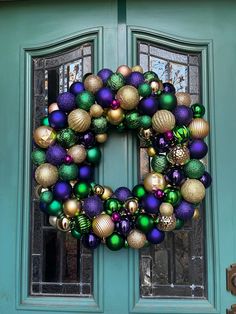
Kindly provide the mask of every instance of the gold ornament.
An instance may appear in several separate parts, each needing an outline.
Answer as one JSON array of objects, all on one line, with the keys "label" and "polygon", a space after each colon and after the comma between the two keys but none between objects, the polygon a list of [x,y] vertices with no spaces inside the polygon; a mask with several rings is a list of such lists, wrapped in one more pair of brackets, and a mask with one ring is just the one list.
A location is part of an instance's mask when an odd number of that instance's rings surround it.
[{"label": "gold ornament", "polygon": [[165,186],[166,186],[166,182],[164,177],[162,174],[155,172],[149,172],[145,177],[143,182],[144,186],[147,191],[151,192],[158,189],[164,190]]},{"label": "gold ornament", "polygon": [[53,144],[56,140],[56,133],[51,127],[47,126],[39,126],[34,132],[33,137],[36,144],[42,148],[46,148]]},{"label": "gold ornament", "polygon": [[139,136],[141,139],[145,140],[149,140],[153,135],[153,130],[151,128],[147,129],[142,129],[144,128],[140,129]]},{"label": "gold ornament", "polygon": [[43,188],[41,185],[37,185],[34,190],[35,195],[37,199],[40,199],[40,195],[43,191],[44,189],[44,191],[49,190],[47,188]]},{"label": "gold ornament", "polygon": [[197,119],[193,119],[191,123],[190,123],[188,127],[189,127],[190,133],[192,138],[195,138],[200,139],[204,138],[208,135],[209,131],[209,125],[207,121],[202,118],[195,118]]},{"label": "gold ornament", "polygon": [[37,182],[37,183],[46,188],[47,187],[51,186],[56,183],[56,182],[58,179],[58,172],[57,167],[54,166],[48,163],[43,163],[45,164],[42,164],[36,169],[35,174],[35,179]]},{"label": "gold ornament", "polygon": [[143,69],[140,65],[136,65],[132,67],[132,72],[138,72],[143,73]]},{"label": "gold ornament", "polygon": [[78,164],[83,162],[86,158],[87,154],[87,152],[84,146],[82,145],[75,145],[73,146],[69,149],[67,153],[72,157],[74,162]]},{"label": "gold ornament", "polygon": [[109,215],[105,214],[101,214],[95,218],[92,223],[92,227],[93,231],[97,236],[101,238],[105,238],[112,234],[114,230],[115,226],[114,223]]},{"label": "gold ornament", "polygon": [[96,75],[92,74],[88,76],[87,76],[85,80],[84,81],[84,86],[87,91],[89,91],[94,94],[95,93],[100,89],[103,85],[102,79]]},{"label": "gold ornament", "polygon": [[57,217],[55,216],[49,216],[49,221],[50,225],[54,227],[55,228],[56,228],[57,222]]},{"label": "gold ornament", "polygon": [[194,213],[192,219],[194,220],[198,220],[200,217],[200,212],[198,208],[195,208]]},{"label": "gold ornament", "polygon": [[107,112],[107,120],[113,125],[118,125],[124,118],[124,112],[122,108],[118,108],[114,110],[113,109],[109,109]]},{"label": "gold ornament", "polygon": [[177,105],[181,105],[190,106],[191,102],[191,97],[188,93],[184,92],[177,92],[176,95],[177,101]]},{"label": "gold ornament", "polygon": [[125,77],[129,75],[130,73],[131,75],[132,70],[126,65],[122,65],[118,67],[116,72],[121,74]]},{"label": "gold ornament", "polygon": [[159,81],[160,82],[156,81],[152,81],[150,84],[151,88],[152,88],[152,92],[155,93],[159,92],[158,91],[163,89],[163,86],[161,82]]},{"label": "gold ornament", "polygon": [[49,105],[48,109],[48,113],[50,113],[54,111],[59,110],[59,108],[57,104],[58,103],[53,103]]},{"label": "gold ornament", "polygon": [[144,246],[146,242],[146,238],[145,234],[138,230],[135,229],[131,231],[127,237],[127,241],[130,247],[135,249],[139,249],[143,247]]},{"label": "gold ornament", "polygon": [[84,132],[89,129],[91,122],[91,118],[90,116],[85,110],[81,109],[74,109],[68,116],[68,123],[70,128],[77,132]]},{"label": "gold ornament", "polygon": [[100,105],[96,104],[95,104],[91,106],[90,109],[90,116],[96,118],[100,117],[102,116],[104,111],[102,107]]},{"label": "gold ornament", "polygon": [[95,194],[100,196],[104,193],[104,189],[103,186],[99,185],[95,185],[94,188],[94,192]]},{"label": "gold ornament", "polygon": [[136,88],[130,85],[126,85],[119,89],[119,90],[117,93],[117,100],[121,101],[120,102],[120,106],[124,109],[127,110],[131,110],[135,108],[138,105],[140,97]]},{"label": "gold ornament", "polygon": [[181,193],[183,198],[187,201],[191,203],[199,203],[204,199],[205,195],[205,188],[203,184],[199,180],[195,179],[189,179],[185,181],[181,187]]},{"label": "gold ornament", "polygon": [[113,192],[111,188],[106,186],[102,187],[104,188],[104,191],[102,195],[101,196],[102,199],[105,200],[106,200],[112,196]]},{"label": "gold ornament", "polygon": [[59,231],[68,232],[70,229],[70,220],[68,218],[64,217],[64,218],[57,219],[56,224],[57,229],[61,230]]},{"label": "gold ornament", "polygon": [[176,219],[175,215],[170,215],[172,216],[159,216],[159,221],[157,226],[159,230],[166,231],[171,231],[175,229],[176,225]]},{"label": "gold ornament", "polygon": [[107,141],[108,137],[109,136],[105,133],[101,133],[103,134],[97,134],[95,137],[97,142],[99,143],[103,143]]},{"label": "gold ornament", "polygon": [[174,210],[173,206],[169,203],[163,202],[160,206],[159,210],[162,217],[163,216],[168,216],[166,217],[172,216],[172,215],[174,211]]},{"label": "gold ornament", "polygon": [[69,199],[64,203],[64,207],[63,210],[65,215],[69,217],[73,217],[77,215],[81,210],[81,203],[76,199]]},{"label": "gold ornament", "polygon": [[160,133],[163,133],[169,131],[173,129],[175,125],[175,117],[170,111],[166,110],[159,110],[153,115],[152,120],[152,125],[154,130]]},{"label": "gold ornament", "polygon": [[128,199],[125,203],[125,207],[128,211],[129,213],[134,214],[138,211],[139,207],[138,201],[135,199],[132,198]]},{"label": "gold ornament", "polygon": [[152,157],[156,155],[156,149],[155,151],[154,147],[148,147],[147,150],[148,156]]},{"label": "gold ornament", "polygon": [[185,164],[189,161],[190,157],[190,154],[188,148],[184,145],[179,144],[175,146],[170,150],[170,151],[167,156],[167,158],[170,163],[174,165],[181,166]]}]

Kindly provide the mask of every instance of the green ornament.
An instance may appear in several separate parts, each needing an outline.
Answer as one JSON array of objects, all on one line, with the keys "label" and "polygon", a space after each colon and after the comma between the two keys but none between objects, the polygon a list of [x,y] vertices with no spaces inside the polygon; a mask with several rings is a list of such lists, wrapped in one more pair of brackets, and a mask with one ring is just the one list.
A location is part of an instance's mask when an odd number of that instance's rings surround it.
[{"label": "green ornament", "polygon": [[53,200],[47,207],[47,211],[49,215],[56,216],[58,216],[62,211],[62,207],[63,207],[61,202],[57,200]]},{"label": "green ornament", "polygon": [[75,228],[71,230],[71,234],[74,238],[79,239],[81,238],[81,233],[77,230]]},{"label": "green ornament", "polygon": [[159,109],[169,110],[169,111],[173,110],[176,106],[177,104],[177,100],[175,95],[171,93],[162,93],[159,98]]},{"label": "green ornament", "polygon": [[66,165],[68,164],[62,164],[59,168],[59,175],[60,179],[66,181],[75,180],[78,176],[78,166],[76,164],[72,164]]},{"label": "green ornament", "polygon": [[93,131],[98,134],[101,134],[106,132],[107,130],[107,121],[105,117],[101,116],[102,117],[92,119],[92,123],[91,123]]},{"label": "green ornament", "polygon": [[205,171],[205,167],[201,161],[197,159],[192,159],[184,166],[184,170],[187,177],[193,179],[200,179],[203,175]]},{"label": "green ornament", "polygon": [[189,129],[185,126],[176,126],[173,130],[174,137],[179,144],[185,143],[185,142],[189,140],[190,134],[190,133]]},{"label": "green ornament", "polygon": [[154,221],[152,217],[146,214],[140,214],[137,218],[136,223],[136,227],[140,230],[145,233],[149,232],[153,227],[154,223]]},{"label": "green ornament", "polygon": [[124,132],[126,129],[126,127],[124,123],[122,121],[120,124],[116,126],[116,130],[120,133]]},{"label": "green ornament", "polygon": [[162,155],[156,155],[152,158],[151,162],[151,166],[154,171],[159,173],[163,173],[167,167],[168,166],[168,162],[166,156]]},{"label": "green ornament", "polygon": [[45,126],[49,126],[50,125],[49,122],[48,116],[46,116],[42,118],[41,121],[41,125]]},{"label": "green ornament", "polygon": [[145,97],[150,96],[152,92],[152,90],[151,86],[147,83],[143,83],[139,85],[138,90],[140,96]]},{"label": "green ornament", "polygon": [[90,107],[94,104],[95,100],[95,98],[93,94],[91,92],[87,91],[84,91],[80,93],[76,96],[76,103],[78,108],[83,109],[87,111],[89,111]]},{"label": "green ornament", "polygon": [[95,146],[96,147],[93,147],[87,150],[87,161],[93,164],[98,164],[100,162],[101,156],[101,151],[99,147]]},{"label": "green ornament", "polygon": [[91,222],[89,218],[85,215],[81,214],[83,215],[76,216],[75,219],[75,225],[76,230],[77,230],[82,234],[88,233],[90,231],[91,227]]},{"label": "green ornament", "polygon": [[135,112],[129,112],[125,117],[125,123],[129,129],[136,129],[140,127],[140,117],[138,112],[134,111]]},{"label": "green ornament", "polygon": [[113,91],[117,91],[118,90],[125,85],[125,80],[124,76],[120,73],[115,73],[113,74],[109,77],[109,78],[107,82],[108,87],[110,87]]},{"label": "green ornament", "polygon": [[31,155],[32,162],[36,165],[40,165],[44,163],[45,163],[46,159],[46,156],[45,151],[44,151],[40,149],[37,149],[33,151]]},{"label": "green ornament", "polygon": [[176,221],[176,225],[175,230],[179,230],[183,228],[182,227],[184,226],[184,221],[180,219],[177,218]]},{"label": "green ornament", "polygon": [[167,202],[173,205],[174,206],[178,205],[182,198],[181,195],[180,191],[176,188],[170,187],[171,188],[166,188],[164,191],[165,195],[164,198],[164,202]]},{"label": "green ornament", "polygon": [[140,184],[139,184],[135,186],[134,187],[132,191],[132,193],[136,198],[140,199],[139,200],[143,198],[147,193],[144,187],[144,185]]},{"label": "green ornament", "polygon": [[88,197],[88,196],[90,193],[92,189],[90,184],[86,182],[77,182],[74,187],[74,193],[77,198],[82,199]]},{"label": "green ornament", "polygon": [[72,146],[76,144],[77,140],[76,134],[75,133],[72,129],[68,128],[60,131],[59,132],[57,135],[57,140],[61,145],[62,146],[66,148],[70,148]]},{"label": "green ornament", "polygon": [[202,118],[204,116],[205,112],[205,107],[203,105],[196,103],[197,104],[193,104],[191,107],[191,108],[193,112],[193,117],[196,118]]},{"label": "green ornament", "polygon": [[121,207],[121,204],[119,200],[114,198],[109,198],[109,199],[105,201],[104,207],[106,211],[106,213],[110,215],[114,212],[120,211]]},{"label": "green ornament", "polygon": [[115,251],[119,250],[125,245],[125,241],[124,237],[123,237],[117,233],[114,233],[112,234],[108,237],[106,239],[106,244],[109,249],[113,251]]},{"label": "green ornament", "polygon": [[50,191],[45,191],[41,193],[40,196],[40,201],[44,203],[49,204],[53,201],[53,193]]},{"label": "green ornament", "polygon": [[144,73],[144,77],[146,82],[149,83],[154,80],[159,78],[158,77],[158,76],[155,72],[151,71],[148,71]]},{"label": "green ornament", "polygon": [[144,116],[141,116],[139,120],[140,124],[140,127],[144,129],[148,129],[149,128],[152,126],[152,119],[151,117],[147,115],[142,115]]}]

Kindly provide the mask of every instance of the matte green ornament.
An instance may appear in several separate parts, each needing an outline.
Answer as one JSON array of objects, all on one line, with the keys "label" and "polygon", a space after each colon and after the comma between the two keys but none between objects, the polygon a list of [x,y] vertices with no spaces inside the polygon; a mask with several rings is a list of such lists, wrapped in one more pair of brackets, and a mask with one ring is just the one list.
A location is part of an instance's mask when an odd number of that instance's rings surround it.
[{"label": "matte green ornament", "polygon": [[113,91],[117,91],[118,90],[125,85],[125,80],[124,76],[120,73],[115,73],[113,74],[109,77],[109,78],[107,82],[107,86],[110,87]]},{"label": "matte green ornament", "polygon": [[68,128],[66,129],[64,129],[58,132],[57,136],[57,140],[61,145],[62,146],[66,148],[70,148],[72,146],[76,144],[77,140],[76,134],[75,133],[72,129]]},{"label": "matte green ornament", "polygon": [[95,103],[95,97],[91,92],[87,91],[84,91],[80,93],[76,96],[76,103],[78,108],[83,109],[87,111],[89,111],[90,107]]},{"label": "matte green ornament", "polygon": [[159,109],[169,110],[169,111],[173,110],[176,106],[177,104],[177,100],[175,95],[171,93],[162,93],[159,98]]},{"label": "matte green ornament", "polygon": [[44,203],[49,204],[53,201],[53,193],[50,191],[45,191],[41,193],[40,196],[40,201]]},{"label": "matte green ornament", "polygon": [[81,214],[83,215],[76,216],[75,218],[75,222],[76,230],[77,230],[82,234],[88,233],[90,231],[91,227],[91,222],[89,218],[85,215]]},{"label": "matte green ornament", "polygon": [[147,115],[142,115],[144,116],[141,116],[139,120],[140,124],[140,127],[144,129],[148,129],[149,128],[152,126],[152,119],[151,117]]},{"label": "matte green ornament", "polygon": [[191,159],[184,167],[184,171],[187,177],[193,179],[200,179],[203,175],[205,171],[205,167],[203,163],[200,160],[196,159]]},{"label": "matte green ornament", "polygon": [[41,125],[45,126],[49,126],[50,125],[49,122],[48,116],[46,116],[42,118],[41,121]]},{"label": "matte green ornament", "polygon": [[202,118],[204,116],[205,112],[205,107],[201,104],[195,103],[197,104],[193,104],[191,107],[191,108],[193,112],[193,117],[196,118]]},{"label": "matte green ornament", "polygon": [[143,83],[139,85],[138,90],[140,96],[145,97],[150,96],[152,92],[152,90],[151,86],[147,83]]},{"label": "matte green ornament", "polygon": [[124,132],[126,129],[126,127],[124,123],[122,121],[120,124],[116,126],[116,130],[120,133]]},{"label": "matte green ornament", "polygon": [[147,192],[144,187],[144,185],[140,184],[139,184],[135,186],[134,187],[132,191],[133,196],[134,196],[140,200],[141,199],[147,194]]},{"label": "matte green ornament", "polygon": [[154,221],[152,217],[146,214],[140,214],[137,218],[136,223],[136,227],[140,230],[145,233],[149,232],[153,227],[154,223]]},{"label": "matte green ornament", "polygon": [[144,73],[144,77],[146,82],[149,83],[154,80],[159,78],[158,77],[158,76],[155,72],[151,71],[148,71]]},{"label": "matte green ornament", "polygon": [[107,130],[107,121],[105,117],[102,116],[98,118],[92,119],[92,123],[91,123],[93,131],[98,134],[101,134],[106,132]]},{"label": "matte green ornament", "polygon": [[120,250],[123,246],[124,248],[125,242],[125,241],[124,237],[123,237],[117,233],[114,233],[112,234],[108,237],[106,239],[106,244],[109,249],[113,251],[115,251]]},{"label": "matte green ornament", "polygon": [[74,193],[77,198],[82,199],[88,197],[88,196],[90,193],[92,189],[90,184],[86,182],[77,182],[74,187]]},{"label": "matte green ornament", "polygon": [[62,211],[62,204],[61,202],[57,200],[53,200],[47,207],[47,211],[49,215],[56,216],[58,216]]},{"label": "matte green ornament", "polygon": [[189,140],[190,136],[190,132],[188,128],[185,126],[176,126],[173,130],[174,137],[176,141],[180,144],[184,143]]},{"label": "matte green ornament", "polygon": [[66,165],[68,164],[62,164],[59,168],[59,176],[61,180],[68,181],[77,179],[78,173],[78,166],[76,164],[72,164]]},{"label": "matte green ornament", "polygon": [[122,207],[121,202],[117,199],[113,198],[109,198],[109,199],[105,201],[104,207],[106,211],[106,213],[110,215],[114,212],[116,212],[120,211],[121,207]]},{"label": "matte green ornament", "polygon": [[175,230],[179,230],[183,228],[182,227],[184,226],[184,221],[180,219],[177,218],[176,221],[176,225]]},{"label": "matte green ornament", "polygon": [[77,230],[75,228],[71,230],[71,234],[74,238],[79,239],[81,238],[81,233]]},{"label": "matte green ornament", "polygon": [[162,155],[156,155],[152,158],[151,162],[151,166],[154,171],[159,173],[163,173],[167,167],[168,166],[168,162],[166,156]]},{"label": "matte green ornament", "polygon": [[167,202],[173,205],[174,206],[178,205],[182,198],[181,195],[180,191],[178,189],[171,187],[170,188],[166,188],[164,191],[165,195],[164,198],[164,202]]},{"label": "matte green ornament", "polygon": [[40,149],[37,149],[33,151],[31,155],[32,162],[36,165],[40,165],[44,163],[45,163],[46,159],[46,156],[45,151],[44,151]]},{"label": "matte green ornament", "polygon": [[132,112],[128,113],[125,117],[125,123],[129,129],[136,129],[140,127],[140,117],[138,112]]},{"label": "matte green ornament", "polygon": [[93,147],[87,150],[87,161],[91,163],[96,165],[97,164],[100,162],[101,156],[101,151],[99,147],[95,146],[96,147]]}]

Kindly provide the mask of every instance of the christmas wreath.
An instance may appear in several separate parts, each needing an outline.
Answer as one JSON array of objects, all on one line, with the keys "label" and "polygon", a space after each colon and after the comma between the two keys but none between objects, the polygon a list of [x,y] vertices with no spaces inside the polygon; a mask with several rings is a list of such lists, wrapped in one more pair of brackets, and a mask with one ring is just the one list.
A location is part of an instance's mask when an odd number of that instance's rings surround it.
[{"label": "christmas wreath", "polygon": [[[169,82],[163,83],[153,71],[144,72],[140,66],[130,68],[124,64],[114,72],[105,68],[99,71],[97,75],[89,73],[84,76],[82,82],[76,82],[71,85],[69,91],[58,94],[57,103],[48,105],[48,116],[43,118],[40,126],[34,130],[34,149],[32,153],[32,161],[37,167],[35,171],[35,179],[39,185],[40,209],[48,215],[50,224],[64,232],[70,232],[73,237],[81,239],[84,246],[93,249],[104,243],[110,250],[118,250],[124,247],[140,248],[149,243],[157,244],[163,241],[167,232],[182,228],[187,220],[197,218],[199,213],[197,208],[205,196],[205,189],[211,185],[211,177],[201,160],[208,153],[208,148],[203,139],[209,134],[209,123],[203,118],[205,111],[204,106],[198,103],[191,105],[190,95],[184,92],[176,93],[173,85]],[[99,164],[101,157],[100,144],[105,143],[112,128],[122,133],[133,129],[145,143],[151,160],[152,171],[138,184],[131,190],[126,187],[119,187],[113,192],[111,188],[94,183],[94,167]]]}]

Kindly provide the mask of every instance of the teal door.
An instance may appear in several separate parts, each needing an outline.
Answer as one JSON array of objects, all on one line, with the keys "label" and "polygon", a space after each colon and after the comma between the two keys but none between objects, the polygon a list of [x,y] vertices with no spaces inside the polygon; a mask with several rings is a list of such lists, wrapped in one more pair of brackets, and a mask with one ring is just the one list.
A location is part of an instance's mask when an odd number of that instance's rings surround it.
[{"label": "teal door", "polygon": [[[236,40],[235,35],[236,6],[233,1],[218,2],[214,1],[131,1],[93,0],[89,1],[48,1],[44,3],[39,1],[13,1],[0,3],[0,78],[1,102],[0,106],[1,168],[0,176],[1,184],[0,273],[0,314],[29,313],[132,313],[225,313],[226,309],[236,302],[236,297],[226,291],[225,269],[236,260],[236,220],[234,204],[235,172],[235,149],[234,140],[236,108],[234,104],[236,96],[235,57]],[[118,65],[125,64],[132,66],[139,63],[146,70],[154,70],[165,80],[171,80],[179,91],[189,91],[194,101],[201,101],[206,106],[211,128],[209,159],[205,161],[214,178],[213,186],[208,192],[206,203],[200,210],[201,218],[193,225],[186,226],[184,230],[169,236],[162,245],[146,248],[138,252],[129,249],[113,252],[101,247],[93,253],[80,247],[80,243],[55,232],[38,210],[37,195],[31,193],[32,182],[30,157],[32,129],[45,114],[45,104],[55,102],[55,93],[67,89],[70,83],[80,78],[84,74],[105,67],[115,70]],[[114,188],[124,185],[131,187],[148,171],[149,159],[131,134],[113,135],[104,146],[102,163],[97,174],[98,181]]]}]

